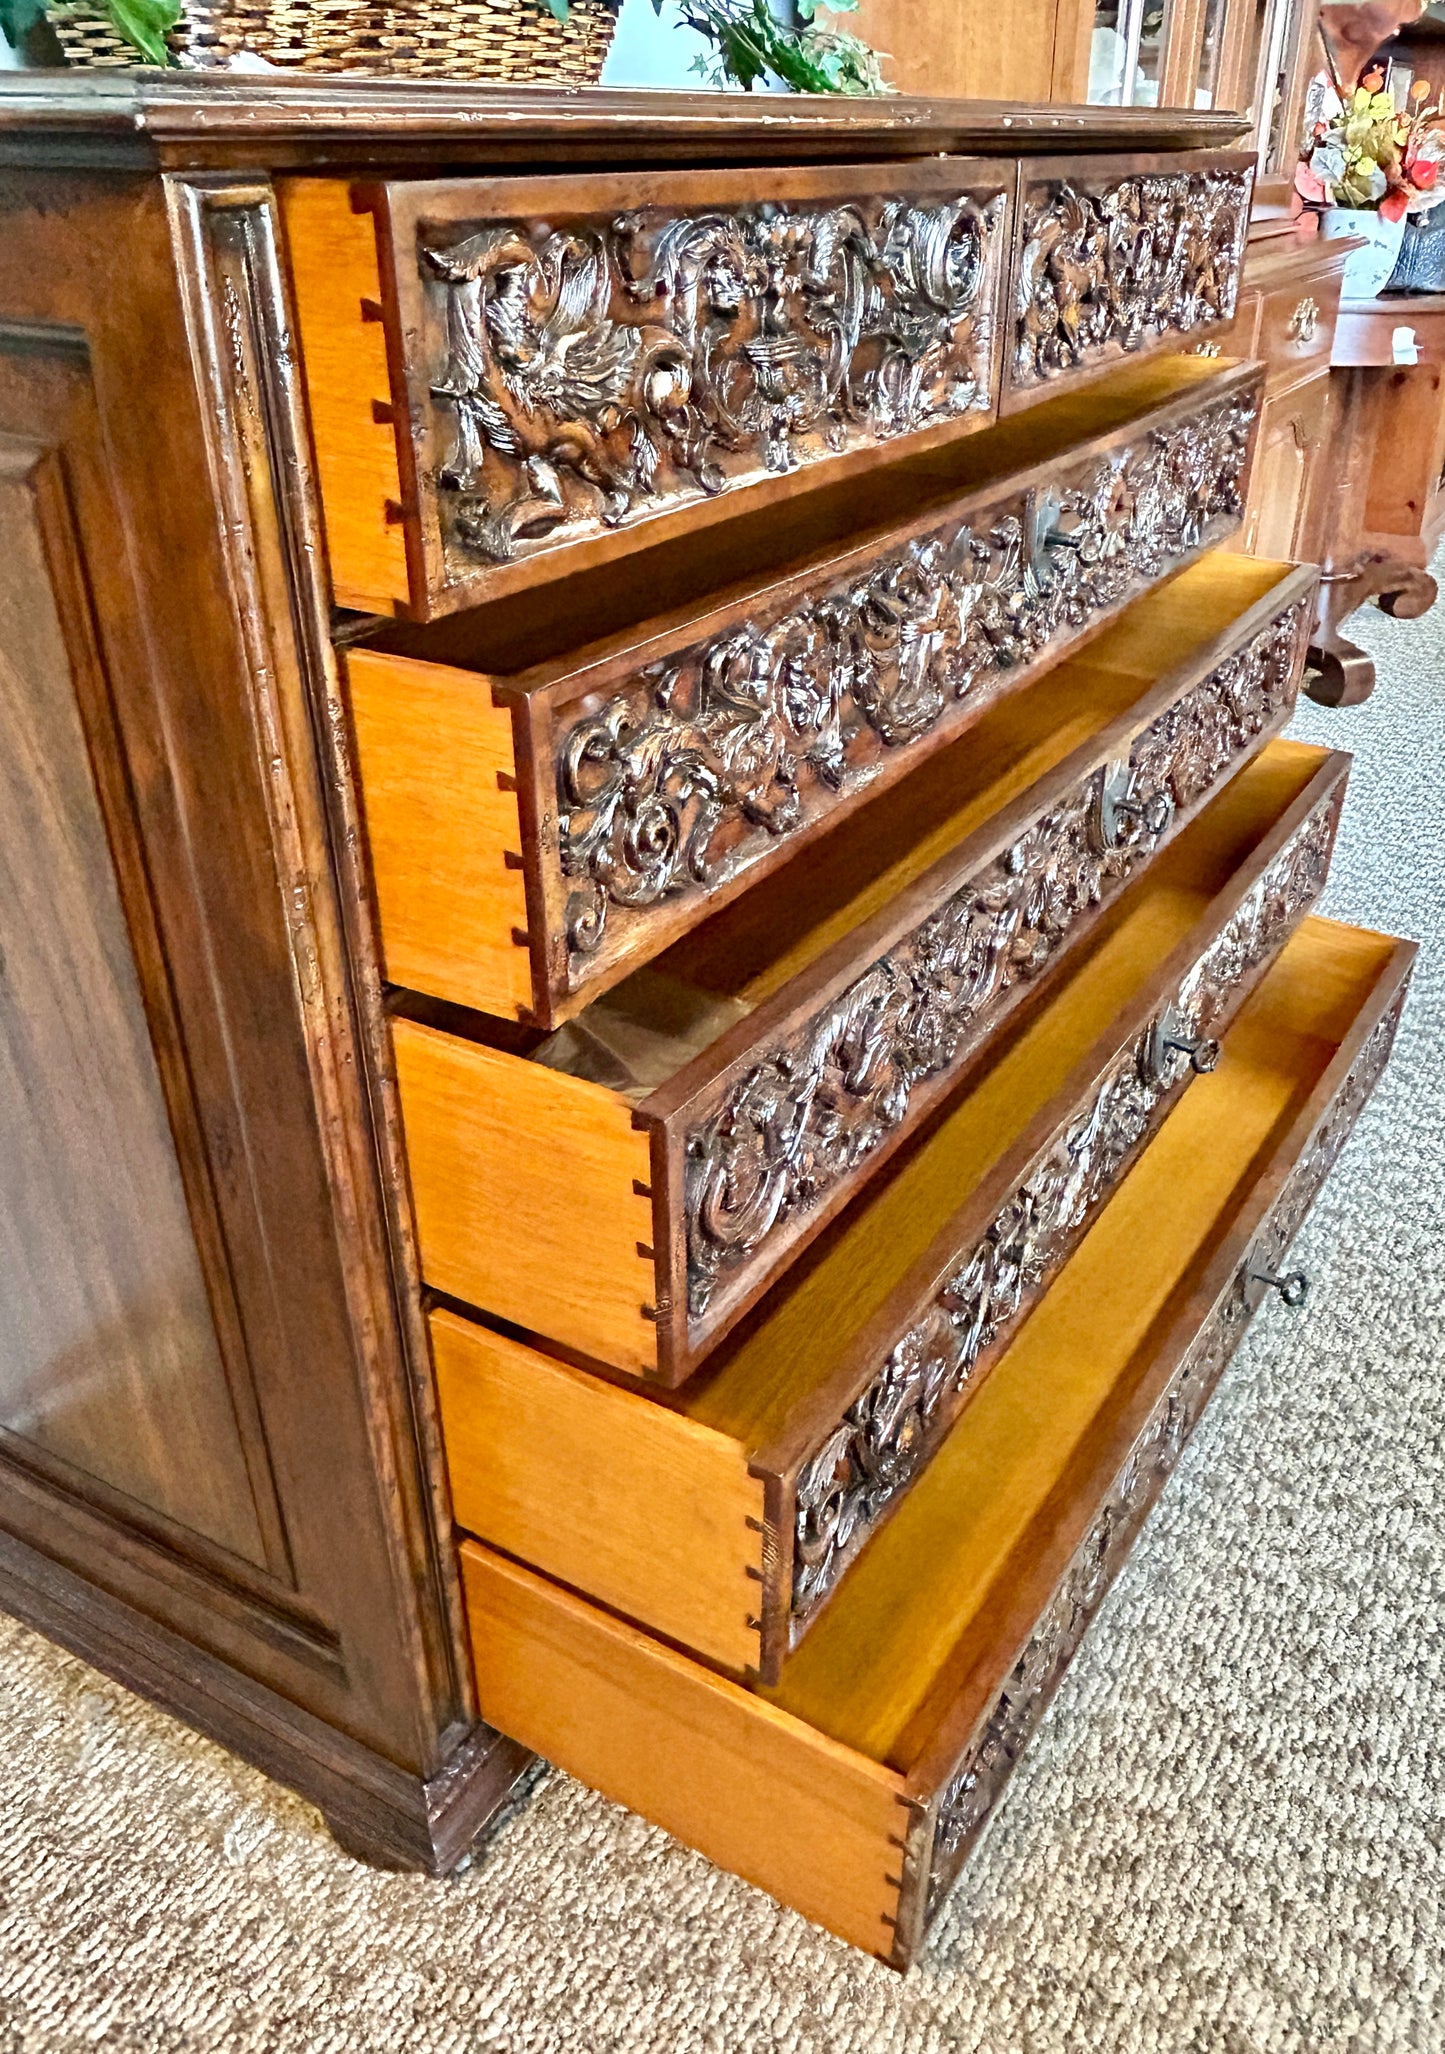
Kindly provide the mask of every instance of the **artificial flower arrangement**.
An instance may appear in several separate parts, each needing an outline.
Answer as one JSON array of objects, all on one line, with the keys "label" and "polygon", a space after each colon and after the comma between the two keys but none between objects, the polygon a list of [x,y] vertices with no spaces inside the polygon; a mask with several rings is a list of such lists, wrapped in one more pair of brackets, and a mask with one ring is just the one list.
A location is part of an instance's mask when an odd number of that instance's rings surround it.
[{"label": "artificial flower arrangement", "polygon": [[1445,150],[1445,139],[1433,124],[1441,113],[1441,101],[1429,104],[1430,87],[1421,79],[1410,87],[1411,111],[1402,115],[1384,89],[1383,74],[1377,69],[1367,73],[1332,113],[1317,121],[1307,142],[1307,154],[1296,170],[1295,187],[1305,201],[1317,206],[1377,210],[1387,222],[1423,212],[1445,198],[1445,183],[1436,187]]}]

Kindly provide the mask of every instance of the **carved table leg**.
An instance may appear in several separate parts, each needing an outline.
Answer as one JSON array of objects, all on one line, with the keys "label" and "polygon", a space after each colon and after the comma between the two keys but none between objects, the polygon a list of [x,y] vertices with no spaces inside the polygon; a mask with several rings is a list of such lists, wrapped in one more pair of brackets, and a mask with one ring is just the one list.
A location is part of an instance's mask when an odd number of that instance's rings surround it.
[{"label": "carved table leg", "polygon": [[1373,596],[1382,610],[1397,618],[1418,619],[1435,603],[1438,591],[1435,579],[1422,568],[1381,551],[1365,555],[1344,574],[1327,572],[1322,591],[1316,636],[1308,652],[1305,695],[1317,703],[1334,707],[1360,704],[1370,696],[1375,686],[1374,663],[1367,653],[1340,633],[1341,624]]},{"label": "carved table leg", "polygon": [[1304,694],[1315,703],[1333,707],[1358,705],[1370,697],[1376,682],[1374,663],[1367,653],[1331,629],[1326,640],[1311,646],[1308,652]]}]

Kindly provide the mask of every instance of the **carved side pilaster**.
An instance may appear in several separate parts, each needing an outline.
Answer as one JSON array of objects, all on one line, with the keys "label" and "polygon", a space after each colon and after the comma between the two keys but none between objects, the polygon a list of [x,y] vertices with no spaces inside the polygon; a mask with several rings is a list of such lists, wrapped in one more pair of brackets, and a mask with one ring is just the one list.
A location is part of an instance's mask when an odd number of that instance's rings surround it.
[{"label": "carved side pilaster", "polygon": [[1248,394],[1202,408],[1197,415],[1093,460],[1052,489],[992,505],[972,524],[951,522],[879,557],[869,568],[811,595],[776,620],[742,624],[671,657],[571,727],[560,743],[557,762],[560,863],[566,898],[566,940],[573,988],[645,909],[726,884],[784,839],[808,830],[871,775],[881,753],[915,746],[958,712],[999,692],[1011,678],[1172,568],[1240,510],[1240,485],[1257,401]]},{"label": "carved side pilaster", "polygon": [[924,1917],[934,1916],[979,1833],[1004,1793],[1009,1775],[1034,1731],[1167,1478],[1172,1473],[1215,1385],[1242,1337],[1261,1292],[1250,1276],[1265,1253],[1282,1256],[1308,1212],[1387,1063],[1407,993],[1404,984],[1366,1041],[1251,1248],[1203,1323],[1141,1431],[1098,1514],[1008,1677],[970,1740],[935,1807]]},{"label": "carved side pilaster", "polygon": [[1128,764],[1096,769],[829,1005],[726,1087],[724,1097],[688,1131],[685,1195],[690,1316],[705,1314],[717,1285],[750,1261],[797,1213],[821,1200],[907,1119],[918,1086],[956,1066],[998,1019],[1011,993],[1048,965],[1087,913],[1109,896],[1155,847],[1180,805],[1191,805],[1270,722],[1282,716],[1296,688],[1298,623],[1293,610],[1137,739]]},{"label": "carved side pilaster", "polygon": [[1202,326],[1231,320],[1236,310],[1252,181],[1248,170],[1216,167],[1192,171],[1160,171],[1113,180],[1088,175],[1024,186],[1023,250],[1014,305],[1011,376],[1016,387],[1032,387],[1116,354],[1133,351],[1168,333],[1187,335]]}]

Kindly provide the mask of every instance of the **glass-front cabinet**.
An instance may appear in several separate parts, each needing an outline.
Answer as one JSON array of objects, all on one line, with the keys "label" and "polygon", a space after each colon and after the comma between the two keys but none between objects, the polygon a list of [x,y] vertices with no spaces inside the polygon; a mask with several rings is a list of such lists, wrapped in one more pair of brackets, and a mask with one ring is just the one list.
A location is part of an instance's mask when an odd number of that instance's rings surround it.
[{"label": "glass-front cabinet", "polygon": [[1248,110],[1252,114],[1263,178],[1288,176],[1292,168],[1306,85],[1319,60],[1315,28],[1318,0],[1097,0],[1091,41],[1088,98],[1094,104]]}]

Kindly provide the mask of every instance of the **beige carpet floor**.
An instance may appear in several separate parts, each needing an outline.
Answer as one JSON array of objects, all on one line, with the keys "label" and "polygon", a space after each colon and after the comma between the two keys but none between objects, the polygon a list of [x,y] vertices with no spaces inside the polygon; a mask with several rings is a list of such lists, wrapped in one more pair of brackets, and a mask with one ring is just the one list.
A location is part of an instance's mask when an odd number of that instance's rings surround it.
[{"label": "beige carpet floor", "polygon": [[1303,712],[1297,731],[1353,748],[1358,762],[1326,911],[1420,936],[1427,944],[1394,1065],[1298,1246],[1316,1288],[1303,1315],[1267,1307],[1071,1672],[999,1817],[951,1900],[923,1965],[901,1980],[558,1774],[550,1774],[466,1873],[446,1884],[373,1874],[341,1856],[305,1805],[20,1627],[0,1621],[0,2054],[69,2049],[468,2053],[472,2050],[752,2054],[752,2050],[986,2050],[986,2054],[1375,2054],[1375,2050],[1445,2050],[1445,1393],[1442,1384],[1445,1062],[1441,1010],[1445,931],[1445,606],[1422,624],[1367,616],[1361,634],[1382,658],[1378,695],[1355,713]]}]

